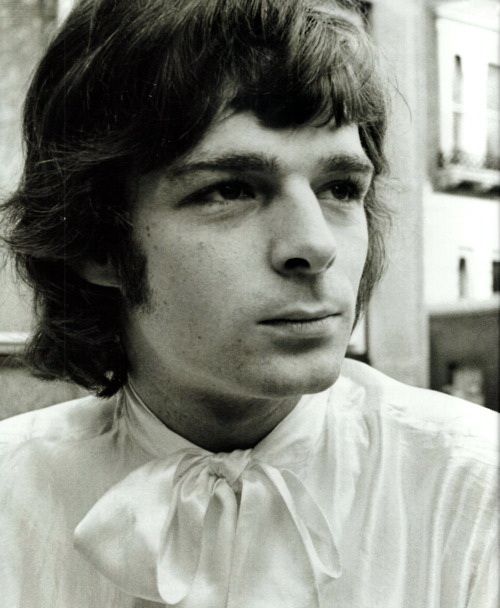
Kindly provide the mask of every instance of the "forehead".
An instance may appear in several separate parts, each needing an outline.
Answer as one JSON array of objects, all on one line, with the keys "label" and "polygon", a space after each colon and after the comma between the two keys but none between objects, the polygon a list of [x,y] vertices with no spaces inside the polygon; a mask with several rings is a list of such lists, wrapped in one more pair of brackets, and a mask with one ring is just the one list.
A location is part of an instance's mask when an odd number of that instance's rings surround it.
[{"label": "forehead", "polygon": [[255,115],[249,112],[241,112],[224,117],[214,122],[200,142],[190,151],[171,166],[172,173],[186,165],[194,166],[199,163],[221,160],[227,156],[236,157],[240,155],[251,157],[264,156],[269,159],[273,159],[277,169],[286,171],[299,165],[304,171],[313,170],[315,165],[321,160],[333,157],[349,158],[360,165],[364,164],[369,168],[371,164],[361,144],[357,125],[349,124],[336,128],[330,125],[320,126],[307,125],[278,129],[268,127],[261,124]]}]

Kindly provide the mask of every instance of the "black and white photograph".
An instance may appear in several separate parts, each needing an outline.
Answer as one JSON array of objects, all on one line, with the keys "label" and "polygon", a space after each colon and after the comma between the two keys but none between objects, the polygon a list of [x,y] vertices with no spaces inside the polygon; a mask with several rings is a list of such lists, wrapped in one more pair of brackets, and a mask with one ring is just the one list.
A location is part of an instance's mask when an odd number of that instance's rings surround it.
[{"label": "black and white photograph", "polygon": [[498,608],[499,599],[500,101],[500,4],[493,0],[0,0],[0,608]]}]

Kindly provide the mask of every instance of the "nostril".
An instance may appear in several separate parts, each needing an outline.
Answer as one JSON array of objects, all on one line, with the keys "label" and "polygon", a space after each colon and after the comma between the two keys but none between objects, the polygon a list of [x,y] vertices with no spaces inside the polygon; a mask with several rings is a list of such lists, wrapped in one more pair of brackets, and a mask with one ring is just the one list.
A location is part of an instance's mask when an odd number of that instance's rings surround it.
[{"label": "nostril", "polygon": [[310,269],[310,263],[303,258],[295,257],[297,258],[291,258],[287,260],[284,265],[285,270],[292,271],[298,269]]}]

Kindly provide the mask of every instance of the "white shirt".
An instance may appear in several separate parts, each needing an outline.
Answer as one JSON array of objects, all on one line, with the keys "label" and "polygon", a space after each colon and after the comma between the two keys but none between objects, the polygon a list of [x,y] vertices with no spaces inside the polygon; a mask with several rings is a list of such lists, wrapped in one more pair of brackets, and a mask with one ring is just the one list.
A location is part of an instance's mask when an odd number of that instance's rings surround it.
[{"label": "white shirt", "polygon": [[346,360],[339,380],[326,392],[304,397],[295,408],[255,449],[219,455],[202,450],[165,427],[129,387],[109,399],[85,398],[17,416],[0,423],[0,447],[4,453],[0,466],[0,607],[4,608],[143,608],[168,604],[158,598],[180,598],[177,608],[303,608],[322,606],[341,608],[493,608],[497,606],[498,522],[496,487],[498,475],[497,417],[493,411],[440,394],[403,385],[360,363]]}]

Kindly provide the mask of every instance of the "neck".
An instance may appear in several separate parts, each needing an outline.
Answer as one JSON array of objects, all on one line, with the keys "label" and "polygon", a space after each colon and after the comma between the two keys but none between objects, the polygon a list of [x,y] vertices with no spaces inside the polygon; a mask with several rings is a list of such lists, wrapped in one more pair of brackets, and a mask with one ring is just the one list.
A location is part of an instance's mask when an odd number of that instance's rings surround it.
[{"label": "neck", "polygon": [[197,391],[191,387],[173,386],[164,380],[160,383],[151,378],[137,374],[131,374],[131,381],[139,396],[161,421],[173,431],[196,445],[213,452],[228,452],[237,449],[247,449],[252,448],[271,432],[295,406],[301,397],[295,396],[278,399],[243,398],[221,393],[215,394],[205,391]]}]

